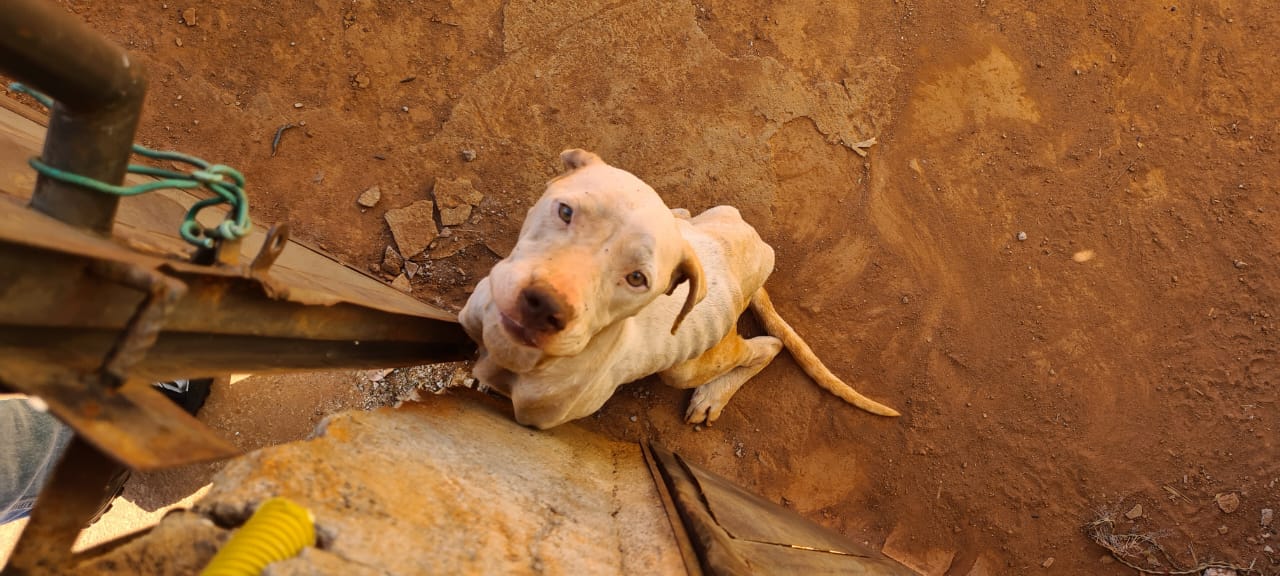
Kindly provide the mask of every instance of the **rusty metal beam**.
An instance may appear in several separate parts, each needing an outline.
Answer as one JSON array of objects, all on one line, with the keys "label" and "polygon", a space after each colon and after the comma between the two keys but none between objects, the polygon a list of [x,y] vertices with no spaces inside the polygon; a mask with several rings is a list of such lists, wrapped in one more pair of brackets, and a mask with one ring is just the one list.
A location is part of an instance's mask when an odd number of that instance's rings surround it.
[{"label": "rusty metal beam", "polygon": [[269,267],[201,266],[137,252],[13,204],[0,201],[0,383],[22,392],[43,397],[58,416],[96,445],[133,468],[153,468],[215,457],[223,452],[213,436],[191,435],[187,447],[127,442],[123,439],[198,424],[179,411],[148,412],[150,419],[137,417],[135,406],[154,402],[121,402],[114,385],[128,379],[157,380],[241,372],[290,371],[338,367],[355,368],[389,367],[466,359],[476,349],[452,316],[439,311],[426,317],[373,307],[337,293],[319,297],[320,287],[294,284],[274,275]]},{"label": "rusty metal beam", "polygon": [[[117,185],[123,181],[146,90],[144,71],[124,50],[104,38],[56,4],[42,0],[0,0],[0,66],[8,73],[55,98],[42,160],[53,167]],[[33,208],[70,224],[110,235],[119,199],[40,176],[31,204]]]}]

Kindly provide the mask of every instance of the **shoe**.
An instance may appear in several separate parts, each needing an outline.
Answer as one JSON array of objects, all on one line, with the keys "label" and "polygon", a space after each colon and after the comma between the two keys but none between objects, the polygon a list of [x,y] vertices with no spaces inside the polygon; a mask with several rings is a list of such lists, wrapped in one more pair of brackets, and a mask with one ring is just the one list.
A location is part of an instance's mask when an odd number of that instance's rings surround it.
[{"label": "shoe", "polygon": [[199,378],[201,379],[178,380],[166,382],[159,382],[152,384],[156,389],[164,394],[176,404],[193,416],[202,408],[211,391],[212,378]]}]

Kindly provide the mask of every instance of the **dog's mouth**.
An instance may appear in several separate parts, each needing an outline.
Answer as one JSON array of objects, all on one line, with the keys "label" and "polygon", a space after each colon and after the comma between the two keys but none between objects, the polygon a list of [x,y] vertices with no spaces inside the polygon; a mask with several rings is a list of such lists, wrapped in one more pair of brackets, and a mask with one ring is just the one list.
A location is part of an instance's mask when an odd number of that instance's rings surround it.
[{"label": "dog's mouth", "polygon": [[539,348],[532,331],[522,325],[504,313],[499,312],[503,328],[519,343],[532,348]]}]

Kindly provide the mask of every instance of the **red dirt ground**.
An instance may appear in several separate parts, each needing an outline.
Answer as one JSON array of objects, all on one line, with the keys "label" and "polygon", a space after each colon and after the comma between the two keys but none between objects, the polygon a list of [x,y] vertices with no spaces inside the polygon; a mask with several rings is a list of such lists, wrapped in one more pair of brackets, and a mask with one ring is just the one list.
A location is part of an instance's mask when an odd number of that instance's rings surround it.
[{"label": "red dirt ground", "polygon": [[[63,0],[63,4],[138,56],[153,79],[140,139],[144,144],[182,150],[244,169],[257,222],[289,221],[296,235],[363,269],[377,262],[391,240],[383,213],[433,195],[434,182],[466,177],[485,198],[469,220],[431,252],[430,266],[412,282],[415,295],[454,309],[510,243],[564,147],[587,147],[652,183],[673,206],[737,205],[777,249],[780,261],[769,287],[779,308],[837,373],[905,415],[887,420],[853,410],[808,381],[785,355],[745,387],[715,427],[698,431],[680,422],[686,396],[649,381],[626,387],[589,425],[620,438],[655,440],[860,541],[891,547],[944,573],[1123,574],[1080,530],[1103,510],[1121,514],[1141,502],[1144,514],[1133,521],[1118,515],[1117,530],[1161,533],[1164,548],[1186,566],[1212,557],[1276,571],[1259,510],[1280,507],[1277,413],[1278,168],[1280,15],[1266,3],[1226,0],[1127,2],[742,0],[505,2],[322,0],[304,3]],[[377,207],[362,212],[354,198],[373,184],[384,192]],[[1236,493],[1242,504],[1228,515],[1213,502],[1218,493]],[[269,148],[279,125],[307,122],[284,134],[277,156]],[[872,136],[879,141],[863,159],[850,146]]]}]

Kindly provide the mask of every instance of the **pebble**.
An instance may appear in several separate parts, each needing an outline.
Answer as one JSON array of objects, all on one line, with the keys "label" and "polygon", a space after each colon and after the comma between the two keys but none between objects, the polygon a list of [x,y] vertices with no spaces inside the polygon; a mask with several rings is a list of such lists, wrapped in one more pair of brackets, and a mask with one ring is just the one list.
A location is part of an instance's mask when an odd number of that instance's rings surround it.
[{"label": "pebble", "polygon": [[405,273],[411,280],[422,270],[422,265],[412,261],[406,261],[404,264]]},{"label": "pebble", "polygon": [[1229,529],[1226,525],[1222,525],[1217,528],[1220,535],[1224,535],[1228,533]]},{"label": "pebble", "polygon": [[175,38],[175,45],[179,47],[183,47],[183,42],[181,38]]},{"label": "pebble", "polygon": [[633,423],[638,421],[638,417],[634,415],[633,415],[629,417],[630,422],[634,422]]},{"label": "pebble", "polygon": [[375,185],[366,190],[358,196],[357,203],[361,206],[367,208],[372,208],[380,201],[381,195],[380,187]]},{"label": "pebble", "polygon": [[1047,569],[1048,568],[1052,566],[1055,560],[1054,557],[1047,557],[1041,565],[1042,567]]},{"label": "pebble", "polygon": [[1261,526],[1268,527],[1272,525],[1274,517],[1274,513],[1273,509],[1267,508],[1261,509]]},{"label": "pebble", "polygon": [[183,22],[189,27],[193,27],[197,25],[197,11],[195,7],[191,7],[183,10],[181,14]]},{"label": "pebble", "polygon": [[1242,269],[1247,267],[1248,265],[1247,263],[1241,260],[1235,260],[1233,263],[1234,267],[1238,269]]},{"label": "pebble", "polygon": [[384,272],[388,274],[399,274],[402,270],[404,263],[404,259],[391,245],[385,246],[381,267]]},{"label": "pebble", "polygon": [[1125,513],[1125,517],[1131,520],[1139,518],[1143,516],[1143,509],[1141,504],[1137,504],[1131,509]]},{"label": "pebble", "polygon": [[1020,241],[1025,241],[1027,238],[1027,234],[1023,231],[1019,231],[1016,236],[1017,240]]},{"label": "pebble", "polygon": [[400,274],[391,283],[392,287],[397,289],[405,293],[411,293],[412,289],[410,281],[404,274]]},{"label": "pebble", "polygon": [[401,108],[402,112],[408,112],[409,110],[410,109],[406,106],[402,106]]},{"label": "pebble", "polygon": [[468,162],[472,162],[477,158],[477,154],[475,150],[469,149],[462,149],[461,152],[461,156],[464,161]]},{"label": "pebble", "polygon": [[1225,513],[1230,514],[1237,510],[1240,504],[1240,500],[1238,495],[1234,493],[1221,493],[1215,496],[1215,500],[1220,509]]}]

